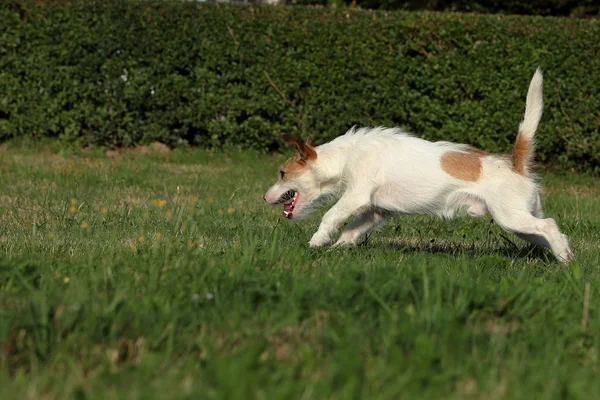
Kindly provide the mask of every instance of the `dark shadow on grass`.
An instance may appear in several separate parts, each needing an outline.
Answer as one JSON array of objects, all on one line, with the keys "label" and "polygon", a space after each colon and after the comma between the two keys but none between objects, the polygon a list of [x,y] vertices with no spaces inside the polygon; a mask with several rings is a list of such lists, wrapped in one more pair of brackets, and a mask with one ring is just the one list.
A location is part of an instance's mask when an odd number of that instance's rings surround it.
[{"label": "dark shadow on grass", "polygon": [[546,250],[532,244],[524,243],[514,243],[507,238],[505,242],[491,241],[456,241],[441,239],[433,239],[429,240],[416,238],[395,238],[386,240],[382,243],[371,243],[368,239],[360,245],[373,246],[377,247],[382,246],[395,250],[401,253],[418,253],[445,254],[454,256],[461,255],[477,256],[496,255],[513,259],[536,259],[543,262],[547,262],[553,259]]}]

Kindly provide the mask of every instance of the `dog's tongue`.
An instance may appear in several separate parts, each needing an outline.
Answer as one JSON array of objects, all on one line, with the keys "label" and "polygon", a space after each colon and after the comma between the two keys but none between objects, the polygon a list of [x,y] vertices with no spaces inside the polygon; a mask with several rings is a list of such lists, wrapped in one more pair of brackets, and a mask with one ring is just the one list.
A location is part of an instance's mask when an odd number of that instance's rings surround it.
[{"label": "dog's tongue", "polygon": [[283,218],[291,219],[292,217],[292,212],[294,208],[293,203],[294,202],[290,202],[283,205]]},{"label": "dog's tongue", "polygon": [[299,193],[297,192],[296,192],[291,200],[283,205],[283,218],[290,219],[292,218],[294,209],[299,197]]}]

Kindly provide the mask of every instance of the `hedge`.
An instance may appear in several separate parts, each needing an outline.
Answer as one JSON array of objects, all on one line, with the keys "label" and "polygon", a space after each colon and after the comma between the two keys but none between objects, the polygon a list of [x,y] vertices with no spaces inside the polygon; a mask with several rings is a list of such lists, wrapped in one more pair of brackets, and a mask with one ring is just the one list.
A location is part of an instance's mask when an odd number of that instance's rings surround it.
[{"label": "hedge", "polygon": [[[520,0],[282,0],[286,3],[307,5],[340,6],[345,5],[371,9],[400,10],[456,11],[468,12],[514,14],[529,15],[543,15],[585,17],[597,16],[600,12],[600,5],[597,0],[530,0],[526,1]],[[248,0],[252,2],[260,0]]]},{"label": "hedge", "polygon": [[538,65],[545,71],[545,112],[538,134],[538,159],[548,166],[600,173],[600,30],[597,20],[435,13],[384,12],[286,7],[135,1],[63,2],[10,1],[0,5],[0,137],[53,137],[88,144],[123,146],[159,140],[172,146],[186,144],[207,147],[235,146],[273,151],[279,148],[282,133],[310,136],[317,143],[336,137],[354,124],[400,126],[428,139],[467,142],[493,152],[509,152],[524,110],[524,101],[530,78]]}]

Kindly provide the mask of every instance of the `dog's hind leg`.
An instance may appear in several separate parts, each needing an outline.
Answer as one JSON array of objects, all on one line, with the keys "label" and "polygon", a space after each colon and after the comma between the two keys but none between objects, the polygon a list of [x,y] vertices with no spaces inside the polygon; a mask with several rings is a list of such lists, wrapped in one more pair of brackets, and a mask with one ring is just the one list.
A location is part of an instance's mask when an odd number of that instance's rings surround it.
[{"label": "dog's hind leg", "polygon": [[[510,203],[505,202],[501,203],[488,203],[488,208],[493,218],[499,226],[508,231],[513,232],[523,239],[544,247],[549,247],[557,259],[562,262],[568,262],[573,259],[573,255],[569,246],[568,239],[560,232],[554,219],[550,218],[543,219],[535,217],[530,209],[529,211],[525,205],[514,202]],[[539,213],[541,211],[537,208],[532,211]]]},{"label": "dog's hind leg", "polygon": [[469,199],[464,200],[464,204],[468,206],[467,210],[467,214],[472,217],[479,217],[484,216],[487,212],[488,211],[486,206],[485,203],[477,199],[467,198]]},{"label": "dog's hind leg", "polygon": [[362,235],[379,227],[387,222],[390,216],[378,211],[370,209],[357,217],[353,222],[345,226],[340,237],[334,246],[347,245],[355,245],[361,236]]},{"label": "dog's hind leg", "polygon": [[538,191],[536,189],[535,199],[534,201],[532,214],[537,218],[544,218],[544,213],[542,208],[541,199]]}]

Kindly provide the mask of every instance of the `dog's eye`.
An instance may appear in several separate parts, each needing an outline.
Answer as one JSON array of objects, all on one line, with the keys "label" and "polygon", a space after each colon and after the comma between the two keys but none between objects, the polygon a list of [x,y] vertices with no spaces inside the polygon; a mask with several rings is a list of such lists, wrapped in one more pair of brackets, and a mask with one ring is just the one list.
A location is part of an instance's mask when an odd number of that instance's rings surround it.
[{"label": "dog's eye", "polygon": [[280,178],[283,179],[285,174],[286,173],[282,170],[278,171],[280,172]]}]

